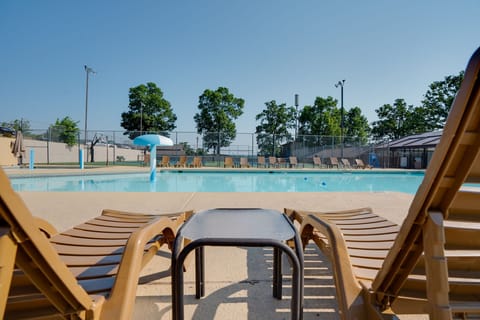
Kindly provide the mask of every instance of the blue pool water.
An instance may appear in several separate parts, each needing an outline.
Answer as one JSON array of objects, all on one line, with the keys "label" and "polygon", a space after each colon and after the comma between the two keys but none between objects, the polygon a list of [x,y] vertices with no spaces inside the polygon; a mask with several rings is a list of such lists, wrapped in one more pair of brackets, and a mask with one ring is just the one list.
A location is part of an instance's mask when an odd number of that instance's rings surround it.
[{"label": "blue pool water", "polygon": [[143,174],[82,175],[26,178],[11,178],[13,188],[17,191],[54,191],[77,192],[81,191],[92,192],[371,192],[396,191],[414,194],[424,177],[423,172],[373,172],[369,171],[349,172],[284,172],[280,171],[268,172],[235,172],[215,171],[211,172],[199,171],[195,172],[183,171],[165,171],[157,173],[156,183],[150,183],[147,173]]}]

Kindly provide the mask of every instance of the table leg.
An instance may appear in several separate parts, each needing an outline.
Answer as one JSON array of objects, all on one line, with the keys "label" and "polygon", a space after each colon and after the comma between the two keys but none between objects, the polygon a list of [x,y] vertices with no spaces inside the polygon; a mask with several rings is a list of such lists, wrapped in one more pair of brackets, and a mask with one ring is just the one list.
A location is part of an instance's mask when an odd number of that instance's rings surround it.
[{"label": "table leg", "polygon": [[205,295],[205,270],[204,265],[205,261],[204,252],[204,247],[202,246],[195,249],[195,268],[196,290],[196,298],[199,299]]},{"label": "table leg", "polygon": [[282,297],[282,252],[279,248],[275,247],[273,249],[273,296],[281,301]]},{"label": "table leg", "polygon": [[184,280],[183,277],[183,266],[184,260],[181,256],[180,248],[181,246],[182,240],[181,238],[177,238],[174,244],[173,251],[172,249],[171,268],[172,294],[172,319],[176,320],[184,318],[184,314],[183,305],[184,304],[183,297],[184,292],[183,285]]}]

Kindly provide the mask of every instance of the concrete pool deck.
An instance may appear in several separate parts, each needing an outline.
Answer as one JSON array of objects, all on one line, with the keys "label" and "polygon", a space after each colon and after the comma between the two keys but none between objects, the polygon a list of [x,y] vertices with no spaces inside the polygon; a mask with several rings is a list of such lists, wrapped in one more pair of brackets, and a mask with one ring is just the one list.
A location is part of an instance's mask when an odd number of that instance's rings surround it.
[{"label": "concrete pool deck", "polygon": [[[255,207],[275,209],[281,211],[286,207],[307,210],[341,210],[362,207],[370,207],[377,213],[397,223],[402,223],[414,195],[396,192],[360,193],[317,193],[313,192],[301,193],[214,193],[192,192],[166,193],[130,193],[96,192],[19,192],[21,196],[33,214],[44,218],[50,222],[59,230],[64,230],[100,214],[101,210],[105,208],[159,214],[191,209],[198,211],[205,209],[220,207]],[[185,319],[290,319],[290,286],[288,274],[284,280],[284,300],[276,300],[271,295],[271,278],[272,250],[268,248],[210,248],[206,248],[206,296],[200,300],[194,299],[194,270],[190,266],[185,275]],[[314,245],[310,244],[305,253],[304,319],[338,319],[338,312],[335,300],[335,289],[329,263]],[[145,269],[137,292],[134,319],[171,319],[171,293],[169,269],[170,263],[168,250],[164,248]],[[73,171],[78,173],[78,169],[36,169],[31,171],[27,169],[5,169],[7,175],[32,175],[54,173],[67,174]],[[418,316],[408,317],[401,316],[407,319],[411,318],[418,319]],[[113,172],[109,168],[101,172]],[[126,171],[139,171],[135,168]]]}]

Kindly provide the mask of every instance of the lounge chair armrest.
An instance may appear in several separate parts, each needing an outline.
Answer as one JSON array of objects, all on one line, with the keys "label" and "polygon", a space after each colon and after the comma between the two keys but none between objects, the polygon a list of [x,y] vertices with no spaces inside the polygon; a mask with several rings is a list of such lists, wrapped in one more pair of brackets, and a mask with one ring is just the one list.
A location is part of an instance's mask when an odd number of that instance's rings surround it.
[{"label": "lounge chair armrest", "polygon": [[332,223],[326,219],[322,219],[313,215],[304,216],[300,231],[302,241],[305,246],[312,237],[314,229],[326,236],[328,243],[318,239],[315,240],[323,242],[320,244],[316,243],[322,251],[329,257],[335,271],[334,276],[335,283],[338,293],[340,310],[347,310],[348,314],[344,315],[346,319],[354,318],[353,315],[357,315],[365,311],[364,305],[365,303],[361,287],[354,275],[353,270],[348,253],[346,244],[340,230]]},{"label": "lounge chair armrest", "polygon": [[142,257],[144,253],[144,249],[147,243],[158,235],[162,234],[167,237],[174,238],[177,227],[176,222],[167,217],[161,216],[132,234],[127,242],[122,260],[120,264],[116,280],[111,293],[110,299],[106,301],[103,310],[116,319],[130,319],[132,311],[133,305],[128,303],[128,301],[133,301],[135,297],[139,278],[143,263]]},{"label": "lounge chair armrest", "polygon": [[51,224],[47,221],[39,217],[34,217],[35,221],[36,224],[42,233],[48,238],[50,238],[58,233],[57,229]]}]

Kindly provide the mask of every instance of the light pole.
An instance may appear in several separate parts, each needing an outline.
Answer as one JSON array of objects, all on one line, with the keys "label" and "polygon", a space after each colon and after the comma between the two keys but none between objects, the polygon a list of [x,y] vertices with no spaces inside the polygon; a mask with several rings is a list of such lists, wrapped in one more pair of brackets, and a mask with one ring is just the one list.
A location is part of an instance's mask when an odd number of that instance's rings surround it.
[{"label": "light pole", "polygon": [[295,117],[296,124],[295,122],[295,140],[297,140],[298,136],[298,113],[299,99],[299,95],[295,93],[294,98],[296,110]]},{"label": "light pole", "polygon": [[87,137],[87,131],[88,111],[88,90],[89,78],[89,74],[91,73],[95,74],[96,72],[91,68],[84,64],[84,68],[86,73],[86,88],[85,107],[85,114],[84,133],[84,141],[86,153],[87,157],[86,158],[88,162],[88,156]]},{"label": "light pole", "polygon": [[140,135],[144,134],[143,133],[143,105],[141,101],[140,103]]},{"label": "light pole", "polygon": [[337,82],[339,83],[335,84],[335,87],[341,86],[341,124],[340,122],[341,132],[340,142],[341,144],[341,158],[345,157],[344,156],[344,142],[343,144],[344,136],[343,138],[344,132],[344,114],[343,95],[343,91],[345,80],[341,80]]}]

